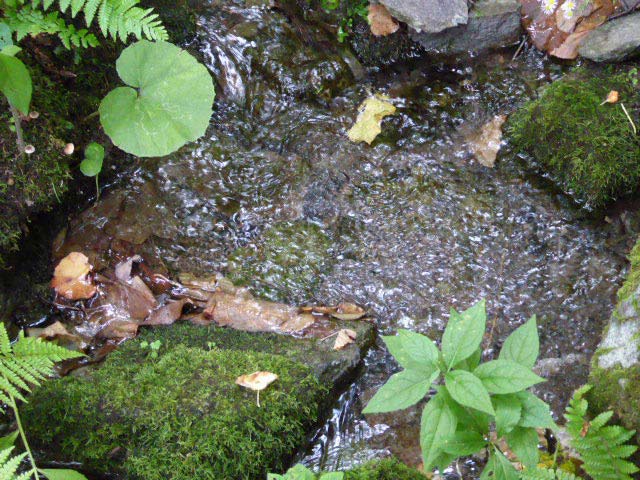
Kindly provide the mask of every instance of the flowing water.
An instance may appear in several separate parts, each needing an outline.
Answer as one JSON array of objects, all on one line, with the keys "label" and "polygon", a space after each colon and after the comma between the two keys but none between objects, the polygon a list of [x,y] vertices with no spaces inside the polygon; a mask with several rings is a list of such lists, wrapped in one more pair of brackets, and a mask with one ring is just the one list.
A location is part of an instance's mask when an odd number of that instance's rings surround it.
[{"label": "flowing water", "polygon": [[[147,257],[160,258],[169,272],[226,272],[268,298],[295,303],[331,304],[345,300],[367,306],[383,335],[404,327],[439,338],[448,318],[449,308],[465,309],[481,298],[487,299],[489,322],[484,354],[491,357],[508,333],[535,313],[539,318],[543,364],[550,381],[538,391],[559,412],[572,389],[586,379],[589,358],[610,311],[625,268],[624,243],[617,242],[613,226],[590,218],[538,176],[531,175],[523,160],[507,152],[492,170],[476,163],[464,139],[497,114],[507,113],[562,71],[531,51],[512,62],[510,52],[486,56],[453,66],[439,65],[418,58],[401,66],[367,71],[331,39],[287,13],[247,2],[213,2],[200,13],[198,38],[192,45],[215,76],[219,91],[211,127],[203,139],[168,158],[142,161],[132,175],[117,181],[103,202],[123,201],[124,217],[138,220],[120,228],[141,239],[140,251]],[[419,464],[419,409],[364,418],[360,413],[363,403],[398,367],[380,344],[368,354],[360,376],[335,406],[332,417],[317,434],[302,460],[315,468],[343,468],[374,457],[393,453],[410,464]],[[389,94],[399,111],[384,122],[383,132],[372,146],[351,143],[346,136],[361,103],[372,91]],[[458,466],[462,472],[474,470],[471,464]]]}]

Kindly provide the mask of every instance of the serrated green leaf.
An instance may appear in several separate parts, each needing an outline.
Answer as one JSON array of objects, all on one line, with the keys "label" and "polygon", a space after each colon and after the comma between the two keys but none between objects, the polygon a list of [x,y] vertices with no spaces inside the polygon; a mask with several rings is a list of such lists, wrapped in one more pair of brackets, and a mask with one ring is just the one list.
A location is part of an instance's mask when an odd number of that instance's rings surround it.
[{"label": "serrated green leaf", "polygon": [[82,474],[74,470],[66,469],[38,469],[38,471],[46,476],[48,480],[87,480],[87,478]]},{"label": "serrated green leaf", "polygon": [[478,348],[470,357],[462,361],[457,363],[453,368],[455,370],[465,370],[471,372],[479,365],[482,357],[482,349]]},{"label": "serrated green leaf", "polygon": [[25,65],[18,59],[12,56],[0,54],[0,90],[12,105],[23,114],[28,114],[31,100],[32,90],[32,84],[31,77]]},{"label": "serrated green leaf", "polygon": [[150,42],[142,40],[128,47],[123,51],[116,64],[121,79],[129,86],[116,88],[103,99],[99,108],[101,122],[106,133],[119,148],[140,157],[155,157],[167,155],[178,149],[188,142],[197,140],[204,134],[211,118],[214,96],[214,88],[211,76],[207,69],[187,52],[167,42]]},{"label": "serrated green leaf", "polygon": [[383,339],[389,351],[403,368],[418,370],[423,368],[427,368],[432,370],[437,363],[439,354],[438,350],[434,343],[426,336],[407,330],[399,330],[396,336],[383,336]]},{"label": "serrated green leaf", "polygon": [[494,466],[494,473],[495,475],[494,480],[519,480],[519,476],[517,471],[510,461],[499,451],[495,449],[494,453],[496,460]]},{"label": "serrated green leaf", "polygon": [[3,451],[14,446],[15,441],[19,435],[19,431],[17,429],[16,431],[6,436],[1,437],[0,440],[0,451]]},{"label": "serrated green leaf", "polygon": [[444,386],[439,386],[437,390],[439,394],[445,401],[456,417],[459,425],[465,425],[465,429],[473,431],[483,436],[489,435],[491,416],[478,410],[461,405],[452,398]]},{"label": "serrated green leaf", "polygon": [[518,392],[517,395],[522,405],[522,414],[518,425],[525,427],[558,429],[551,415],[549,407],[546,403],[538,398],[530,392]]},{"label": "serrated green leaf", "polygon": [[430,372],[427,371],[405,370],[394,375],[379,389],[363,411],[364,414],[373,413],[379,413],[388,412],[405,409],[415,404],[424,398],[433,382],[439,374],[438,370]]},{"label": "serrated green leaf", "polygon": [[454,414],[447,404],[442,396],[438,393],[427,403],[423,411],[421,423],[420,438],[420,443],[422,451],[424,470],[428,472],[435,466],[439,456],[443,453],[441,447],[444,442],[455,434],[457,425],[457,420]]},{"label": "serrated green leaf", "polygon": [[474,373],[482,382],[489,392],[499,394],[504,394],[515,393],[526,389],[536,384],[547,381],[534,373],[530,369],[512,361],[502,360],[494,360],[480,365],[474,372]]},{"label": "serrated green leaf", "polygon": [[455,370],[445,374],[445,381],[446,389],[454,400],[464,406],[473,408],[491,415],[495,414],[488,391],[483,385],[480,379],[473,374],[462,370]]},{"label": "serrated green leaf", "polygon": [[80,167],[81,172],[86,176],[93,177],[97,175],[101,172],[105,153],[104,147],[98,143],[92,142],[85,148],[85,159],[81,162]]},{"label": "serrated green leaf", "polygon": [[513,361],[530,369],[534,366],[539,354],[539,337],[537,329],[536,316],[533,316],[531,319],[517,329],[505,340],[499,356],[499,359]]},{"label": "serrated green leaf", "polygon": [[444,440],[441,448],[444,452],[458,457],[472,455],[483,449],[487,444],[487,440],[477,432],[471,431],[457,431],[452,438],[446,439]]},{"label": "serrated green leaf", "polygon": [[0,54],[6,55],[11,57],[15,57],[22,49],[19,46],[15,45],[6,45],[0,49]]},{"label": "serrated green leaf", "polygon": [[464,312],[458,313],[453,310],[442,338],[442,352],[444,360],[448,368],[470,357],[477,350],[481,343],[486,327],[486,305],[484,299]]},{"label": "serrated green leaf", "polygon": [[535,468],[539,461],[538,434],[536,428],[515,427],[512,431],[507,434],[505,438],[510,448],[516,455],[522,464],[528,468]]},{"label": "serrated green leaf", "polygon": [[511,431],[517,425],[521,418],[522,409],[522,405],[519,399],[516,395],[497,395],[492,398],[493,405],[496,413],[495,417],[496,427],[498,437],[502,437]]}]

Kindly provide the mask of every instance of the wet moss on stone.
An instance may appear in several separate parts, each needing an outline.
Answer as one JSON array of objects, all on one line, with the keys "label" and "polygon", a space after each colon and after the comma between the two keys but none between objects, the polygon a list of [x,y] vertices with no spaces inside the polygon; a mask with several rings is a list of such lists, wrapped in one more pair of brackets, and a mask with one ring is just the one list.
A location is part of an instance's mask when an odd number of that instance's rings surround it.
[{"label": "wet moss on stone", "polygon": [[625,195],[636,192],[640,183],[640,137],[634,134],[630,123],[619,103],[601,105],[611,90],[620,92],[620,100],[635,119],[636,125],[640,125],[636,114],[640,99],[640,95],[632,83],[632,75],[626,72],[596,74],[585,69],[580,69],[566,77],[553,83],[544,89],[539,98],[526,104],[511,117],[507,129],[516,151],[526,151],[568,192],[580,202],[592,207],[597,208]]},{"label": "wet moss on stone", "polygon": [[[182,342],[171,328],[153,330],[142,336],[163,341],[158,358],[152,359],[139,345],[140,339],[131,341],[110,356],[102,366],[84,376],[77,375],[50,382],[37,390],[22,409],[33,445],[45,453],[46,460],[81,461],[88,470],[98,472],[119,472],[127,478],[154,480],[197,478],[206,480],[264,478],[267,471],[283,471],[296,449],[304,444],[306,432],[318,419],[320,404],[326,392],[310,368],[285,356],[259,352],[243,346],[246,339],[240,338],[237,344],[228,336],[215,336],[205,328],[187,326],[178,331],[185,336]],[[239,387],[234,383],[237,376],[259,370],[272,371],[280,378],[261,394],[261,408],[257,407],[255,393]],[[195,346],[205,341],[206,348]]]},{"label": "wet moss on stone", "polygon": [[426,478],[424,474],[414,469],[407,466],[395,459],[385,459],[383,460],[369,462],[352,470],[345,472],[344,480],[423,480]]},{"label": "wet moss on stone", "polygon": [[285,222],[277,224],[265,231],[256,244],[240,248],[233,252],[229,258],[228,271],[229,278],[234,284],[249,286],[254,293],[270,300],[294,303],[301,303],[309,300],[320,283],[323,275],[332,265],[331,254],[331,241],[318,225],[304,222]]}]

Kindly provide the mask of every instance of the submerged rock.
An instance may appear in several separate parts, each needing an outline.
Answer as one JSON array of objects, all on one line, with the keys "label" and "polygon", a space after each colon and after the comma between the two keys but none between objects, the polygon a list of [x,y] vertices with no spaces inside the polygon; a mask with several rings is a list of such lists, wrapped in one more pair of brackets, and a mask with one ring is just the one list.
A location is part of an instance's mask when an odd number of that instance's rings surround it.
[{"label": "submerged rock", "polygon": [[616,19],[603,25],[589,33],[583,41],[579,49],[579,54],[588,59],[598,62],[616,62],[624,60],[636,55],[640,54],[640,12]]},{"label": "submerged rock", "polygon": [[[268,471],[283,471],[297,449],[304,445],[309,430],[319,421],[323,409],[331,398],[329,391],[346,380],[357,365],[371,339],[371,326],[361,322],[348,326],[358,331],[357,343],[335,352],[331,340],[298,339],[270,334],[253,334],[225,329],[180,325],[149,330],[135,340],[126,343],[94,371],[49,382],[36,391],[24,410],[25,419],[30,425],[30,438],[45,460],[80,461],[84,469],[98,473],[121,473],[126,478],[149,480],[197,478],[202,479],[263,479]],[[280,377],[259,395],[261,407],[257,406],[255,393],[235,385],[236,377],[257,371],[270,371]],[[142,341],[158,341],[162,342],[156,359],[140,346]]]},{"label": "submerged rock", "polygon": [[417,31],[436,33],[461,24],[466,24],[468,19],[468,8],[466,0],[380,0],[395,18],[406,23]]},{"label": "submerged rock", "polygon": [[508,46],[518,41],[521,31],[521,20],[520,16],[521,4],[519,0],[481,0],[477,2],[469,13],[468,23],[436,33],[413,31],[412,38],[428,51],[449,55],[454,55],[472,51],[481,51]]},{"label": "submerged rock", "polygon": [[623,425],[627,428],[636,430],[636,438],[640,441],[640,388],[640,242],[638,242],[630,254],[631,267],[627,280],[618,293],[618,304],[603,335],[603,339],[593,357],[589,381],[594,387],[590,394],[590,406],[597,412],[613,409]]}]

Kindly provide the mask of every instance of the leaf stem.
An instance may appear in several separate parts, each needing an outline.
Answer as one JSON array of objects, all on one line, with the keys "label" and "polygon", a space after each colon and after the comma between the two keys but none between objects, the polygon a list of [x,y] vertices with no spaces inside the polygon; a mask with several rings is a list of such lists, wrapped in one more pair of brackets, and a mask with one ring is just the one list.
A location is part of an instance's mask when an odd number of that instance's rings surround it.
[{"label": "leaf stem", "polygon": [[20,114],[15,106],[9,102],[10,111],[11,111],[14,123],[16,136],[16,141],[20,155],[23,156],[25,152],[25,144],[21,125]]},{"label": "leaf stem", "polygon": [[24,446],[31,464],[33,474],[36,480],[40,479],[38,472],[37,466],[28,442],[26,436],[21,420],[15,398],[10,393],[8,398],[12,401],[10,405],[14,413],[19,432]]},{"label": "leaf stem", "polygon": [[95,175],[96,193],[96,202],[98,202],[100,198],[100,190],[99,185],[98,174]]}]

